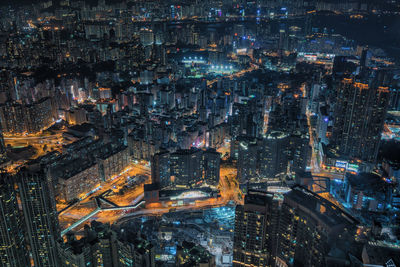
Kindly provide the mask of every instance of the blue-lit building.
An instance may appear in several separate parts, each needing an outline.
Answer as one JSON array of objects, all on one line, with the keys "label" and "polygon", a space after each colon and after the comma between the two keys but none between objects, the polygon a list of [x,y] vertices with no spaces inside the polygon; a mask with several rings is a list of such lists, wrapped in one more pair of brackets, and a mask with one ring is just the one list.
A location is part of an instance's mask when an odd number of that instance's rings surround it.
[{"label": "blue-lit building", "polygon": [[334,196],[340,200],[344,206],[355,210],[373,212],[384,212],[387,208],[391,206],[393,199],[393,194],[394,184],[392,180],[381,176],[376,173],[361,173],[356,175],[348,173],[343,180],[335,180],[332,184],[332,189],[331,190]]}]

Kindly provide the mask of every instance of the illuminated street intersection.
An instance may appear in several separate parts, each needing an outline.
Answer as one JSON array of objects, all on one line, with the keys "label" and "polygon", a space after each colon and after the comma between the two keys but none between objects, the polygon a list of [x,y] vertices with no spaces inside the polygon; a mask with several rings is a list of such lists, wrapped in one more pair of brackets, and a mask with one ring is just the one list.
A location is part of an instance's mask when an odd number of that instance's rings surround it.
[{"label": "illuminated street intersection", "polygon": [[[185,240],[200,240],[200,244],[208,249],[215,256],[218,266],[230,266],[232,256],[230,252],[232,247],[235,205],[242,202],[242,196],[236,178],[236,168],[225,166],[221,167],[220,173],[221,177],[219,187],[221,197],[196,200],[185,205],[164,207],[157,203],[145,204],[143,190],[144,184],[150,182],[150,168],[148,162],[133,163],[122,173],[116,176],[109,182],[101,186],[101,188],[78,203],[70,206],[58,205],[59,211],[59,217],[63,237],[69,230],[81,235],[84,225],[94,220],[104,223],[116,224],[122,227],[134,228],[141,224],[140,231],[147,234],[154,240],[158,240],[160,245],[156,250],[156,259],[167,262],[175,260],[176,249],[175,242]],[[197,197],[198,190],[184,193],[184,198]],[[117,193],[133,179],[134,186],[128,187],[123,193]]]},{"label": "illuminated street intersection", "polygon": [[[217,198],[213,198],[197,200],[186,205],[163,207],[157,203],[153,203],[145,207],[143,197],[143,188],[144,184],[150,182],[150,168],[148,162],[142,161],[143,162],[133,163],[122,173],[112,178],[110,181],[103,185],[92,194],[83,199],[78,203],[68,206],[60,204],[58,205],[60,224],[63,230],[63,235],[69,231],[73,230],[78,232],[83,228],[84,224],[94,220],[106,223],[122,223],[139,216],[150,215],[159,215],[170,212],[172,210],[192,210],[223,206],[228,204],[232,199],[234,203],[240,203],[241,199],[241,193],[235,180],[236,174],[236,168],[228,167],[221,167],[221,178],[219,187],[221,196]],[[127,186],[132,183],[133,180],[133,185]]]}]

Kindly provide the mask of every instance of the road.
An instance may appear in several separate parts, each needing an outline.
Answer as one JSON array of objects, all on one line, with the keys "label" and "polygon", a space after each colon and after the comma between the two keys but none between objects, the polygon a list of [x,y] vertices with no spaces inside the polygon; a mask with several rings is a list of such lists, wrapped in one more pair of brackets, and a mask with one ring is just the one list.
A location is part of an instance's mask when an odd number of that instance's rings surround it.
[{"label": "road", "polygon": [[335,179],[344,180],[344,173],[338,173],[327,171],[320,167],[321,161],[317,158],[319,157],[318,152],[315,145],[315,141],[313,133],[314,131],[311,125],[310,118],[311,120],[311,113],[307,110],[306,114],[309,130],[310,140],[310,144],[312,148],[311,166],[311,170],[314,182],[313,181],[312,190],[317,193],[324,198],[329,201],[341,208],[344,209],[340,202],[335,199],[330,193],[330,188],[331,180],[337,180]]},{"label": "road", "polygon": [[227,202],[232,200],[236,203],[239,204],[243,203],[243,198],[242,193],[239,188],[239,183],[237,180],[237,168],[235,167],[225,166],[221,166],[220,171],[220,183],[219,187],[221,195],[221,197],[227,201]]},{"label": "road", "polygon": [[227,199],[221,198],[213,200],[210,199],[208,200],[202,200],[196,201],[194,205],[187,205],[176,207],[164,207],[148,208],[135,211],[124,216],[121,216],[116,222],[116,224],[121,224],[133,218],[138,216],[149,215],[160,215],[173,211],[178,211],[191,210],[202,209],[211,207],[215,207],[222,206],[227,204]]},{"label": "road", "polygon": [[[63,230],[70,226],[77,220],[85,216],[94,211],[97,207],[94,201],[94,197],[102,195],[109,190],[112,193],[103,197],[119,206],[127,206],[132,204],[138,196],[144,193],[143,189],[144,183],[150,182],[150,168],[147,161],[140,161],[142,162],[133,163],[129,166],[121,173],[112,177],[94,193],[83,198],[78,204],[73,206],[62,213],[59,217],[60,225]],[[101,221],[105,221],[112,222],[113,220],[109,213],[121,214],[121,211],[116,212],[99,212],[96,217],[92,218]],[[144,176],[147,178],[136,186],[132,186],[128,188],[123,188],[132,181],[131,177],[136,177]],[[58,210],[64,209],[66,205],[58,202],[57,207]]]},{"label": "road", "polygon": [[217,148],[217,152],[221,153],[222,157],[223,160],[227,160],[229,158],[230,154],[230,140],[225,139],[223,144],[219,147]]},{"label": "road", "polygon": [[[147,162],[139,162],[130,167],[125,173],[116,176],[113,181],[103,185],[101,190],[83,200],[79,204],[68,209],[59,216],[60,225],[63,230],[69,227],[76,225],[78,231],[83,227],[84,222],[90,220],[95,220],[106,223],[121,223],[135,216],[148,215],[159,215],[175,210],[187,210],[200,209],[225,205],[232,200],[238,203],[242,203],[243,199],[236,178],[236,168],[227,166],[221,167],[220,174],[221,177],[219,186],[221,197],[202,200],[197,200],[194,204],[177,207],[163,207],[158,203],[153,203],[144,209],[135,210],[133,213],[128,213],[124,210],[115,210],[105,211],[99,210],[94,201],[93,197],[101,195],[108,190],[115,187],[122,188],[126,183],[127,176],[136,175],[145,175],[150,177],[150,169]],[[110,196],[106,196],[106,199],[113,202],[119,206],[126,206],[131,205],[137,200],[138,196],[143,195],[143,183],[138,186],[127,190],[123,195],[115,194]],[[59,209],[66,206],[58,205]],[[144,181],[149,183],[149,180]]]},{"label": "road", "polygon": [[[20,135],[22,134],[4,134],[4,141],[6,146],[10,146],[14,148],[18,148],[30,146],[34,147],[37,153],[30,158],[33,159],[41,156],[51,151],[57,150],[61,150],[63,144],[69,143],[69,141],[65,140],[62,135],[65,130],[66,130],[65,126],[55,129],[57,127],[54,127],[58,122],[53,122],[52,124],[42,129],[42,131],[38,133],[28,134]],[[50,128],[53,127],[51,131],[45,131]]]},{"label": "road", "polygon": [[[253,64],[252,63],[248,69],[241,70],[232,74],[223,76],[222,78],[226,78],[230,79],[240,77],[247,73],[251,72],[258,69],[259,68],[257,65]],[[207,81],[207,86],[210,87],[217,82],[220,77],[218,77],[211,80]]]},{"label": "road", "polygon": [[312,149],[311,164],[310,164],[312,172],[314,173],[318,173],[320,172],[320,168],[319,166],[317,156],[318,158],[318,153],[315,148],[315,143],[313,131],[311,123],[311,114],[309,110],[306,111],[307,120],[309,131],[310,145]]},{"label": "road", "polygon": [[31,146],[34,148],[34,154],[24,154],[14,153],[11,149],[7,155],[14,161],[7,169],[10,173],[15,171],[29,160],[38,158],[52,151],[62,151],[62,145],[68,143],[62,136],[61,132],[52,135],[43,135],[39,134],[35,136],[30,135],[28,136],[5,136],[4,139],[5,145],[8,147],[17,148],[21,148]]}]

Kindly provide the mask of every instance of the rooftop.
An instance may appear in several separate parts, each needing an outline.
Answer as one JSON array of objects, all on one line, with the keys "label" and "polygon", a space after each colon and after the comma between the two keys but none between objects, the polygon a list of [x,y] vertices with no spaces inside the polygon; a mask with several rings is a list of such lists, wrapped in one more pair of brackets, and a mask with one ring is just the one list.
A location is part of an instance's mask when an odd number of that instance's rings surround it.
[{"label": "rooftop", "polygon": [[336,205],[315,193],[301,186],[296,185],[292,189],[292,190],[285,194],[285,198],[284,202],[288,202],[288,200],[303,208],[309,212],[315,215],[326,224],[333,227],[336,225],[357,225],[359,222],[349,214]]}]

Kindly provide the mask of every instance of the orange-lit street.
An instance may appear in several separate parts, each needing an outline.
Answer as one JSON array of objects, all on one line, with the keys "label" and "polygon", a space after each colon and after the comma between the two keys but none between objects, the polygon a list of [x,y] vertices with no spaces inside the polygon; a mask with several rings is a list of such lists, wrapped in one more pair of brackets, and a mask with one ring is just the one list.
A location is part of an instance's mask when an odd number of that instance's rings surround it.
[{"label": "orange-lit street", "polygon": [[[59,215],[60,222],[60,226],[64,229],[70,226],[74,222],[82,218],[97,208],[95,201],[95,197],[102,195],[108,200],[119,206],[125,206],[129,205],[139,196],[143,194],[143,187],[144,183],[149,182],[150,174],[150,169],[147,161],[143,161],[141,162],[133,163],[122,173],[113,177],[99,188],[96,192],[88,196],[75,205],[65,210],[64,209],[67,205],[58,203],[57,207],[59,211],[63,210],[63,212]],[[101,218],[106,218],[109,223],[113,221],[111,214],[115,212],[103,212],[98,214],[98,218],[92,218],[97,220],[101,220]],[[132,184],[132,181],[140,178],[143,177],[143,182],[136,184]]]},{"label": "orange-lit street", "polygon": [[239,203],[243,203],[243,198],[241,190],[239,188],[239,184],[236,178],[237,178],[237,170],[235,167],[221,166],[220,173],[220,183],[219,187],[222,199],[224,199],[226,202],[232,200],[239,204]]},{"label": "orange-lit street", "polygon": [[[74,230],[79,232],[85,224],[90,221],[95,220],[106,223],[120,223],[125,221],[132,217],[144,215],[159,215],[174,210],[187,210],[226,205],[229,201],[233,201],[237,203],[242,203],[243,197],[236,179],[236,167],[222,166],[220,172],[220,182],[219,187],[221,196],[218,198],[211,198],[204,200],[196,200],[192,205],[174,206],[164,207],[157,203],[153,203],[144,207],[122,209],[116,210],[98,210],[95,200],[95,196],[101,196],[121,207],[131,205],[138,202],[139,199],[143,197],[143,185],[150,182],[150,167],[148,162],[142,161],[143,162],[132,163],[130,167],[122,174],[115,177],[104,185],[96,192],[75,205],[63,210],[59,217],[60,221],[60,227],[64,230],[74,224],[78,224]],[[140,184],[129,187],[128,184],[129,177],[146,177]],[[58,204],[58,211],[66,208],[66,205]],[[93,216],[85,220],[85,216],[89,216],[92,212]]]},{"label": "orange-lit street", "polygon": [[26,136],[16,135],[5,135],[4,140],[5,144],[9,149],[8,155],[12,162],[7,168],[8,172],[13,172],[28,161],[45,155],[50,152],[55,151],[61,151],[63,146],[61,145],[71,143],[64,139],[62,135],[62,131],[58,132],[53,134],[44,133],[32,134]]},{"label": "orange-lit street", "polygon": [[[224,76],[224,78],[233,79],[231,78],[236,78],[240,77],[249,72],[251,72],[258,69],[259,67],[257,65],[253,64],[251,64],[249,68],[241,70],[232,74]],[[214,83],[218,82],[219,78],[215,78],[215,79],[207,81],[207,86],[211,87]]]},{"label": "orange-lit street", "polygon": [[64,141],[61,133],[57,133],[57,134],[45,136],[10,136],[4,137],[5,145],[18,148],[19,147],[24,147],[31,146],[36,149],[36,153],[35,157],[41,156],[51,151],[60,149]]}]

